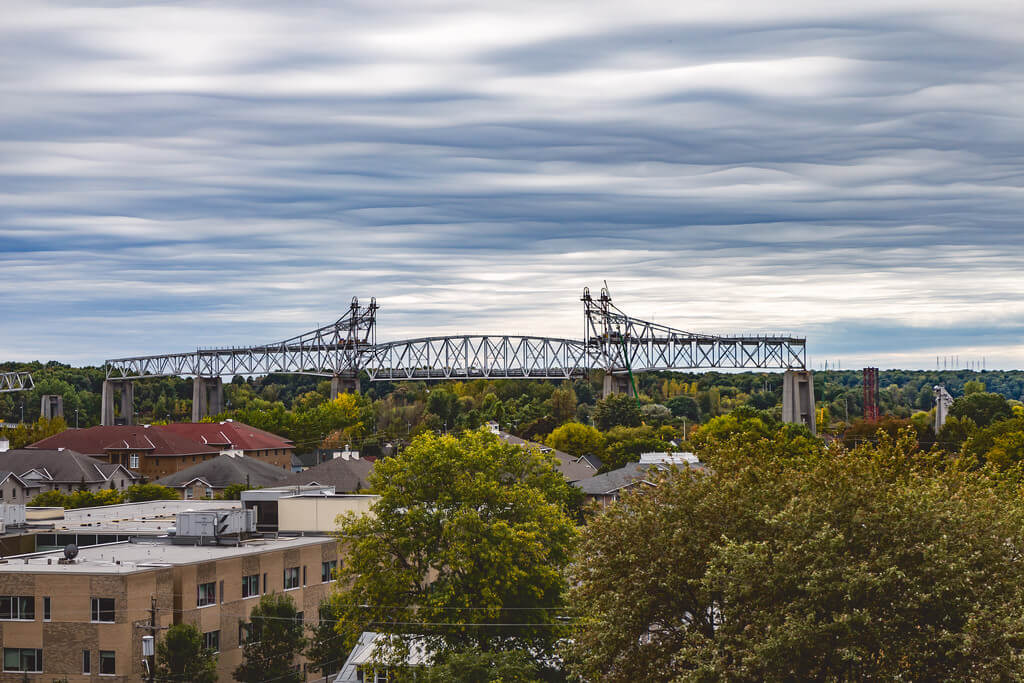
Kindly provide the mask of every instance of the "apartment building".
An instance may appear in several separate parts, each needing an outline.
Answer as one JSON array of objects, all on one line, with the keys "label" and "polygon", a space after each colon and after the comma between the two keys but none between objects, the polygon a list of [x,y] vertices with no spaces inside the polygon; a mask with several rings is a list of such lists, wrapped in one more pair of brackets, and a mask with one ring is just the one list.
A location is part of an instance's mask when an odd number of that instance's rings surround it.
[{"label": "apartment building", "polygon": [[140,638],[149,632],[151,596],[156,596],[157,624],[163,628],[181,622],[197,624],[209,646],[217,651],[219,680],[232,680],[231,672],[243,659],[242,640],[250,612],[263,593],[278,592],[291,596],[306,621],[318,619],[318,606],[330,591],[330,573],[339,561],[337,541],[321,536],[244,540],[236,546],[183,544],[165,537],[81,548],[75,560],[66,560],[63,551],[0,559],[0,640],[3,646],[3,664],[0,681],[139,681],[145,677]]}]

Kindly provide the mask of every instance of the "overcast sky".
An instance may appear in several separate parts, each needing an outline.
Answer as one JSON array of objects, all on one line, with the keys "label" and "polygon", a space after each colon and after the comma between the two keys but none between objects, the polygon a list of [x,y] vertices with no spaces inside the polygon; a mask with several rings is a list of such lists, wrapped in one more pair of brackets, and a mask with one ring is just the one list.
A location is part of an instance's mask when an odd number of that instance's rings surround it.
[{"label": "overcast sky", "polygon": [[340,317],[352,296],[378,298],[378,339],[458,332],[582,335],[581,289],[608,280],[616,305],[633,315],[700,332],[785,331],[806,335],[813,366],[837,358],[845,366],[934,367],[936,355],[957,355],[996,367],[1024,367],[1024,4],[1020,0],[826,3],[815,1],[507,2],[178,2],[77,4],[0,0],[0,359],[101,363],[105,358],[274,341]]}]

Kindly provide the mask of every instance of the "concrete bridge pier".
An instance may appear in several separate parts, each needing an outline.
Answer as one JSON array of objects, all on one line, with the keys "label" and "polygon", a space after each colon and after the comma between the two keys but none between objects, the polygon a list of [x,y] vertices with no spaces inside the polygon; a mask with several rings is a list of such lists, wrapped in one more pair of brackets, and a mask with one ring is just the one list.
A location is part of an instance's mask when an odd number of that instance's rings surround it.
[{"label": "concrete bridge pier", "polygon": [[[101,425],[106,426],[118,424],[132,424],[134,415],[134,383],[129,380],[105,380],[102,385],[101,404]],[[119,392],[120,414],[116,412],[115,403]]]},{"label": "concrete bridge pier", "polygon": [[40,413],[41,417],[48,419],[53,419],[59,417],[64,417],[63,402],[63,397],[60,395],[43,395],[41,398]]},{"label": "concrete bridge pier", "polygon": [[333,375],[331,382],[331,392],[330,399],[336,399],[342,393],[360,393],[361,389],[361,384],[358,376],[349,376]]},{"label": "concrete bridge pier", "polygon": [[935,406],[936,410],[935,412],[934,430],[937,436],[947,419],[949,410],[952,406],[954,400],[943,385],[934,385]]},{"label": "concrete bridge pier", "polygon": [[602,398],[606,398],[612,394],[619,393],[623,393],[628,394],[632,393],[632,388],[630,383],[630,379],[628,375],[619,375],[606,372],[603,379]]},{"label": "concrete bridge pier", "polygon": [[788,370],[784,373],[783,384],[783,401],[782,418],[783,422],[802,424],[808,426],[812,434],[816,434],[816,415],[812,373],[808,370]]},{"label": "concrete bridge pier", "polygon": [[217,415],[224,411],[223,380],[219,377],[205,377],[195,376],[193,382],[192,422],[199,422],[205,417]]}]

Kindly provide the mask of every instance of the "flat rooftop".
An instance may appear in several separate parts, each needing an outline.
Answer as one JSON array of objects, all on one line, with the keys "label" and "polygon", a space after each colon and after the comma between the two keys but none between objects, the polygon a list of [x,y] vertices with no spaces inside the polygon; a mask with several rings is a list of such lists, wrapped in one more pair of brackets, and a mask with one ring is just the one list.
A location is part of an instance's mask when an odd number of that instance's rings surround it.
[{"label": "flat rooftop", "polygon": [[132,534],[161,535],[166,533],[168,528],[175,526],[175,514],[189,510],[199,511],[242,507],[240,501],[202,500],[163,500],[64,510],[63,519],[58,517],[38,520],[53,523],[55,533],[117,534],[122,535]]},{"label": "flat rooftop", "polygon": [[207,545],[173,545],[168,542],[141,540],[137,542],[124,542],[82,547],[73,564],[59,564],[58,560],[64,557],[63,550],[10,557],[0,564],[0,573],[109,574],[127,574],[151,570],[158,568],[198,563],[259,554],[264,552],[290,549],[336,542],[333,538],[322,536],[306,536],[247,540],[237,547],[232,545],[215,546]]}]

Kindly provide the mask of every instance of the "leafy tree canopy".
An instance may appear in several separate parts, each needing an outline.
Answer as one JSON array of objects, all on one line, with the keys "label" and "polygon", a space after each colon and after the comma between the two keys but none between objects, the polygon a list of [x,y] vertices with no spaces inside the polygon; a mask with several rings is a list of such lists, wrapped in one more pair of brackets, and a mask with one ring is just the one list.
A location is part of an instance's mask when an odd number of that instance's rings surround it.
[{"label": "leafy tree canopy", "polygon": [[593,427],[575,422],[569,422],[553,430],[545,441],[545,445],[577,457],[588,454],[600,454],[604,447],[604,437],[598,430]]},{"label": "leafy tree canopy", "polygon": [[[369,515],[343,518],[338,536],[350,549],[339,576],[339,629],[349,647],[364,629],[397,634],[412,632],[429,639],[433,651],[444,652],[474,647],[486,651],[525,649],[538,653],[549,651],[559,636],[557,610],[561,605],[565,579],[563,572],[577,534],[567,510],[577,496],[555,468],[553,456],[502,443],[495,436],[481,429],[457,436],[420,435],[397,457],[378,461],[370,482],[380,496]],[[518,624],[513,628],[486,624]]]},{"label": "leafy tree canopy", "polygon": [[949,415],[953,417],[970,419],[980,427],[986,427],[994,422],[1012,417],[1012,410],[1008,402],[1003,396],[994,393],[976,392],[957,398],[949,410]]},{"label": "leafy tree canopy", "polygon": [[634,397],[626,394],[612,394],[606,398],[598,400],[592,413],[592,418],[596,427],[603,431],[619,426],[635,427],[641,425],[640,412]]},{"label": "leafy tree canopy", "polygon": [[299,683],[304,678],[294,665],[295,658],[302,653],[306,643],[303,633],[303,625],[297,618],[297,610],[290,596],[276,593],[264,594],[250,613],[249,628],[250,636],[244,644],[243,661],[233,672],[234,678],[244,683],[260,683],[271,680],[287,683]]},{"label": "leafy tree canopy", "polygon": [[161,683],[188,681],[196,683],[213,683],[218,680],[216,655],[203,647],[203,635],[195,624],[187,623],[179,623],[170,627],[156,645],[156,682]]},{"label": "leafy tree canopy", "polygon": [[895,440],[886,435],[851,452],[840,447],[799,458],[779,458],[788,448],[779,442],[734,440],[713,447],[714,468],[706,473],[670,472],[656,488],[629,494],[587,525],[572,571],[571,604],[581,616],[567,650],[572,672],[589,681],[934,680],[1010,679],[1020,675],[1019,651],[1024,642],[1024,565],[1018,560],[1024,548],[1024,503],[1016,492],[996,486],[982,474],[964,474],[919,451],[910,431]]}]

